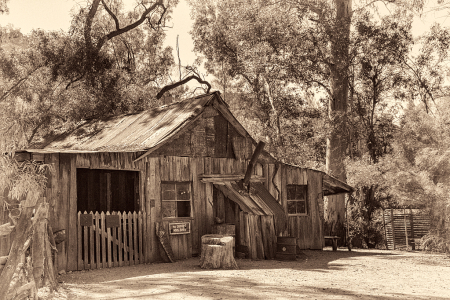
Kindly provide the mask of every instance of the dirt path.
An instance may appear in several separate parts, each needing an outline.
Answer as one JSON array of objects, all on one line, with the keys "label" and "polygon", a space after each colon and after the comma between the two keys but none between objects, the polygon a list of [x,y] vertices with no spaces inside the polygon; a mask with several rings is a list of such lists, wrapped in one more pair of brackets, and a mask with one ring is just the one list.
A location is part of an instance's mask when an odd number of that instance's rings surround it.
[{"label": "dirt path", "polygon": [[153,264],[71,273],[59,276],[60,286],[59,292],[54,295],[53,299],[300,299],[450,299],[450,259],[442,255],[436,255],[419,252],[384,251],[378,250],[356,250],[349,252],[343,249],[333,252],[328,248],[323,251],[305,251],[293,262],[237,260],[240,270],[203,270],[199,268],[199,258],[194,258],[172,264]]}]

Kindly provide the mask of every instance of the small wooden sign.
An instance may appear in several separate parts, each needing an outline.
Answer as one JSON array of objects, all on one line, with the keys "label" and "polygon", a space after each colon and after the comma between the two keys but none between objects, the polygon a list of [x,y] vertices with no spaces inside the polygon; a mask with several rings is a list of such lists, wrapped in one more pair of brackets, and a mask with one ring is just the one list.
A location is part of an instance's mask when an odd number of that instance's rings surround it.
[{"label": "small wooden sign", "polygon": [[119,227],[120,227],[120,220],[119,215],[106,215],[105,222],[106,228]]},{"label": "small wooden sign", "polygon": [[81,214],[80,217],[80,225],[83,226],[93,226],[93,215],[91,214]]},{"label": "small wooden sign", "polygon": [[185,234],[189,234],[190,232],[190,222],[182,222],[178,223],[169,223],[169,231],[170,235]]}]

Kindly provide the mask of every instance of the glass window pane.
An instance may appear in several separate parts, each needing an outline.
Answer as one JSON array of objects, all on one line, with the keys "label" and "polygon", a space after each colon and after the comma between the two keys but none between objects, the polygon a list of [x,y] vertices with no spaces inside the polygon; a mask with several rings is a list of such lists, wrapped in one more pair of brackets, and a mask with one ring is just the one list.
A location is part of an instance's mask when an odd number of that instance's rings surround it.
[{"label": "glass window pane", "polygon": [[163,218],[170,217],[176,217],[176,201],[163,201],[162,204],[162,212]]},{"label": "glass window pane", "polygon": [[296,189],[295,185],[288,185],[287,188],[287,200],[291,200],[295,199]]},{"label": "glass window pane", "polygon": [[296,203],[296,207],[297,213],[306,213],[306,205],[305,201],[297,201]]},{"label": "glass window pane", "polygon": [[190,200],[190,194],[189,183],[179,183],[176,185],[177,195],[177,200]]},{"label": "glass window pane", "polygon": [[298,213],[296,211],[296,201],[287,201],[288,214],[294,214]]},{"label": "glass window pane", "polygon": [[177,207],[178,217],[190,217],[190,201],[177,201]]},{"label": "glass window pane", "polygon": [[165,184],[161,184],[162,198],[162,200],[175,200],[175,184],[171,183],[163,183]]},{"label": "glass window pane", "polygon": [[305,200],[305,196],[306,186],[302,185],[298,185],[296,188],[296,194],[295,199],[300,200]]}]

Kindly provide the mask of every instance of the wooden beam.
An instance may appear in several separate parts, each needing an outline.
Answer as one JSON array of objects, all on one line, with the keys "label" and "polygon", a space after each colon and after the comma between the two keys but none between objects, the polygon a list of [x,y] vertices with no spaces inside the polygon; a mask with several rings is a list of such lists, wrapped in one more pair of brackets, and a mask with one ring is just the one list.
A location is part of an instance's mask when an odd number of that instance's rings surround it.
[{"label": "wooden beam", "polygon": [[[229,174],[231,175],[223,174],[203,174],[199,175],[199,179],[200,178],[202,182],[207,183],[205,182],[217,183],[235,181],[239,181],[244,179],[245,175],[243,174]],[[263,176],[261,176],[253,175],[250,180],[252,182],[263,182],[267,179]]]}]

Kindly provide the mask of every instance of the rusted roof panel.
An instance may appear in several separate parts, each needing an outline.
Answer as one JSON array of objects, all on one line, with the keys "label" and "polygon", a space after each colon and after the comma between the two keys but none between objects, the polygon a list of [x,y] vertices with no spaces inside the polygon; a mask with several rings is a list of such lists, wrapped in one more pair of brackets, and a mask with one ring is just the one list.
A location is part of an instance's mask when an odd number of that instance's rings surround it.
[{"label": "rusted roof panel", "polygon": [[189,99],[159,108],[145,111],[135,114],[122,115],[110,118],[106,120],[98,120],[86,123],[69,133],[59,137],[45,145],[42,149],[58,151],[57,150],[112,152],[126,152],[145,151],[154,147],[168,139],[176,132],[180,130],[203,111],[204,107],[208,105],[215,96],[215,93],[209,94]]}]

